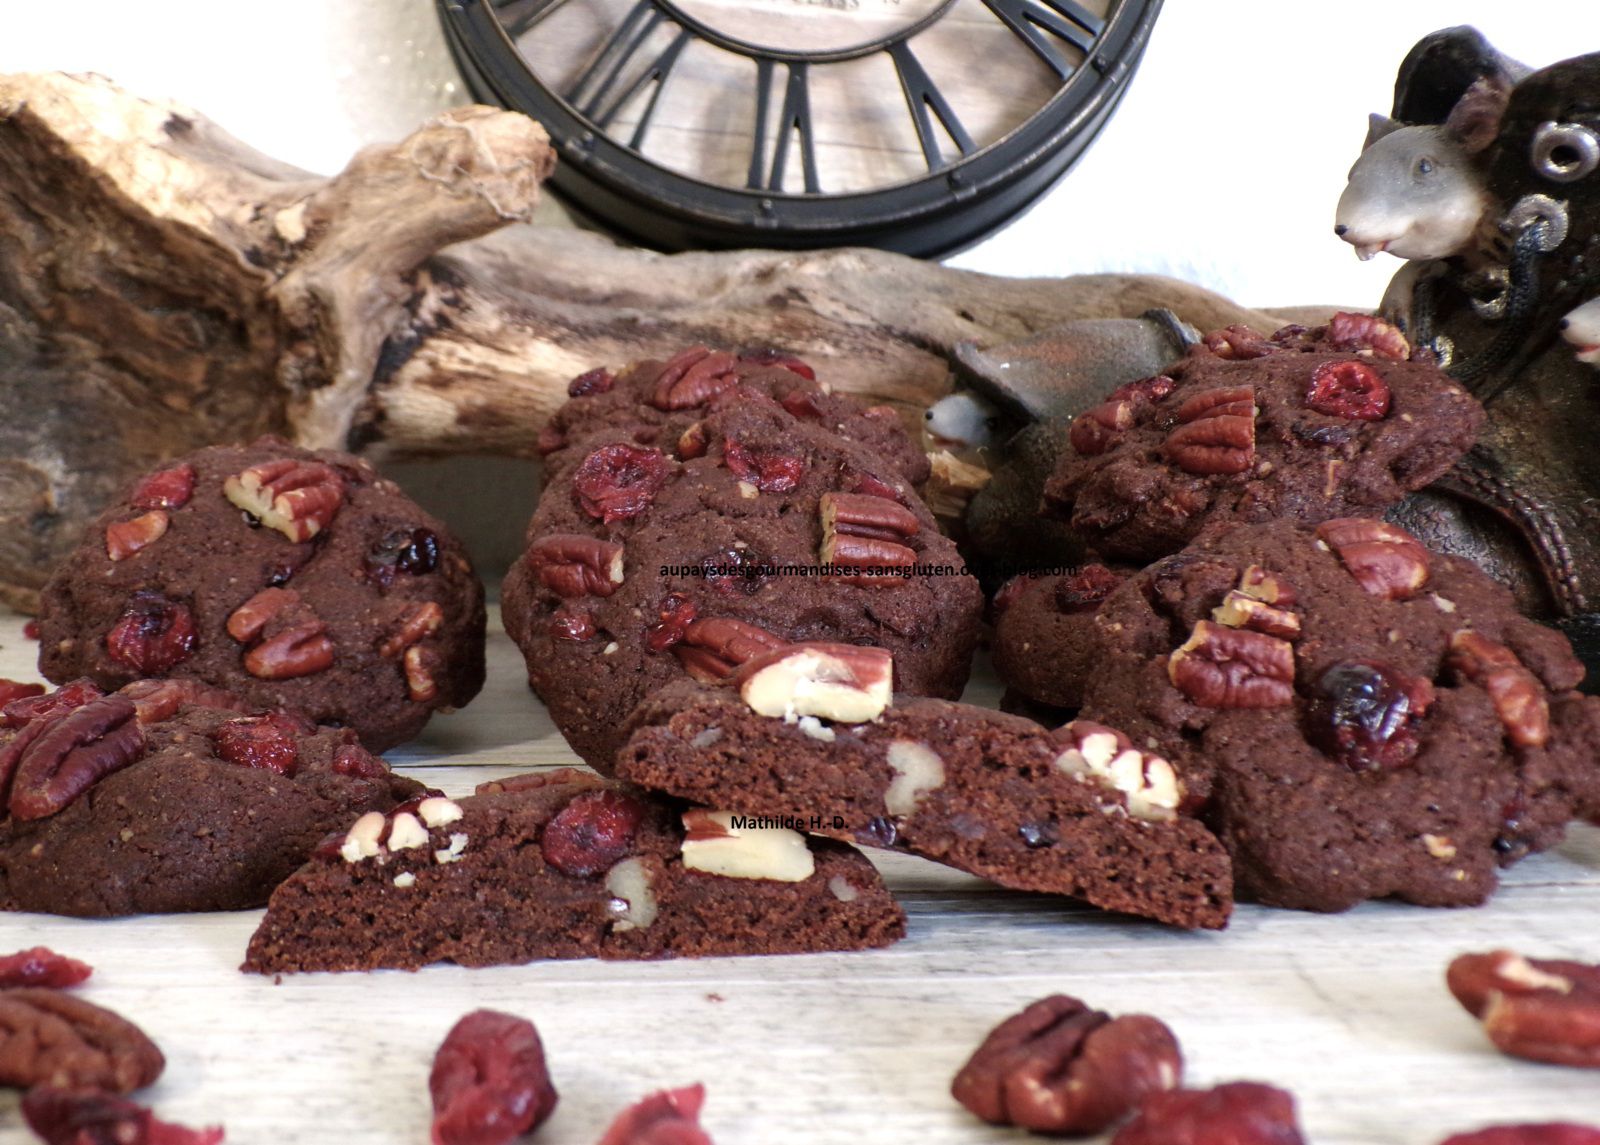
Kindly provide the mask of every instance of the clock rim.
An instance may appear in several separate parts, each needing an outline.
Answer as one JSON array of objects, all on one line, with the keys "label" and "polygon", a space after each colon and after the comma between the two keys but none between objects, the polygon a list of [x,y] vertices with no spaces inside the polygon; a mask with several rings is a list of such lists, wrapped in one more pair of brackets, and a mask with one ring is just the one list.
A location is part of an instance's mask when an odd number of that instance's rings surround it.
[{"label": "clock rim", "polygon": [[909,181],[863,191],[812,194],[738,188],[712,183],[663,166],[603,134],[533,76],[485,0],[436,0],[436,8],[459,71],[475,98],[525,113],[545,125],[561,157],[550,183],[563,201],[580,214],[640,245],[666,251],[759,247],[799,251],[832,246],[867,246],[919,257],[944,257],[976,243],[1026,210],[1067,172],[1111,116],[1138,67],[1163,0],[1118,0],[1089,54],[1056,93],[1020,125],[958,161]]}]

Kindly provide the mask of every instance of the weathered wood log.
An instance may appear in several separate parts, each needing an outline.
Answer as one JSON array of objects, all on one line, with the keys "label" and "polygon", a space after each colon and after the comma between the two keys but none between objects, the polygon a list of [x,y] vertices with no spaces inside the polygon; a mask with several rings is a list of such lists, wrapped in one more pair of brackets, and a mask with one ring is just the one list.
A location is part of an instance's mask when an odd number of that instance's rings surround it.
[{"label": "weathered wood log", "polygon": [[256,153],[186,107],[129,96],[101,78],[53,74],[0,77],[0,453],[0,599],[23,608],[90,518],[133,473],[200,445],[276,431],[313,447],[348,446],[373,454],[532,453],[538,430],[577,372],[700,343],[779,345],[809,358],[835,385],[918,410],[948,390],[950,349],[959,341],[1005,342],[1073,318],[1135,315],[1162,305],[1203,329],[1241,321],[1271,328],[1274,319],[1191,285],[1158,276],[1090,275],[1051,279],[1002,279],[868,250],[653,255],[577,229],[524,227],[555,157],[543,129],[519,114],[472,106],[435,117],[398,145],[367,148],[336,178],[319,178]]}]

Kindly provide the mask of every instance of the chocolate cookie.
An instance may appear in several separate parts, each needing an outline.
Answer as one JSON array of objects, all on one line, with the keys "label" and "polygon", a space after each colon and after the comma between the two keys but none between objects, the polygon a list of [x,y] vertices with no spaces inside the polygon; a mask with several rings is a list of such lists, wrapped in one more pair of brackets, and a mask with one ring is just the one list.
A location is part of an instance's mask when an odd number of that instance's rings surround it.
[{"label": "chocolate cookie", "polygon": [[1557,843],[1571,817],[1593,815],[1600,799],[1600,700],[1573,692],[1584,672],[1562,635],[1517,615],[1509,592],[1464,559],[1430,553],[1402,530],[1375,519],[1340,519],[1312,528],[1282,523],[1227,528],[1140,573],[1110,595],[1096,616],[1098,668],[1089,681],[1082,714],[1114,725],[1172,759],[1185,779],[1212,785],[1204,816],[1233,855],[1236,893],[1270,904],[1330,911],[1386,895],[1429,906],[1484,902],[1496,885],[1496,867]]},{"label": "chocolate cookie", "polygon": [[1068,445],[1044,488],[1043,512],[1064,519],[1100,554],[1142,563],[1172,553],[1214,524],[1288,519],[1310,523],[1350,514],[1376,513],[1443,474],[1472,445],[1484,416],[1481,406],[1428,360],[1417,359],[1397,329],[1371,317],[1339,313],[1328,326],[1311,331],[1289,326],[1268,339],[1238,327],[1210,336],[1162,375],[1124,386],[1072,421]]},{"label": "chocolate cookie", "polygon": [[1128,570],[1115,570],[1099,564],[1089,564],[1071,573],[1015,577],[1002,587],[993,601],[994,620],[992,659],[996,673],[1007,686],[1009,698],[1003,706],[1042,705],[1045,709],[1072,710],[1081,705],[1084,686],[1096,667],[1094,615],[1103,599],[1128,576]]},{"label": "chocolate cookie", "polygon": [[318,970],[415,969],[437,961],[483,966],[572,958],[636,959],[853,950],[886,945],[904,936],[904,917],[871,865],[853,848],[784,831],[740,830],[719,813],[684,811],[571,768],[482,785],[474,796],[457,801],[431,799],[392,817],[368,813],[274,892],[265,916],[250,942],[244,970],[267,974]]},{"label": "chocolate cookie", "polygon": [[352,455],[298,449],[272,437],[248,445],[204,449],[141,480],[103,514],[41,592],[40,670],[57,684],[84,676],[111,690],[142,677],[188,678],[225,688],[255,708],[296,710],[316,723],[351,727],[374,752],[416,737],[434,710],[464,706],[483,685],[485,620],[482,588],[456,538],[391,483]]},{"label": "chocolate cookie", "polygon": [[882,461],[883,475],[921,487],[929,477],[931,462],[906,432],[893,406],[869,406],[855,397],[834,393],[817,381],[813,368],[794,356],[768,350],[730,352],[700,347],[686,349],[667,361],[648,359],[632,364],[615,375],[602,367],[578,376],[568,385],[569,401],[553,415],[541,434],[540,447],[548,475],[581,461],[584,452],[572,446],[600,430],[628,435],[633,443],[671,450],[682,434],[711,409],[752,393],[777,402],[795,418],[824,428],[858,444]]},{"label": "chocolate cookie", "polygon": [[1070,895],[1100,906],[1187,927],[1224,927],[1232,903],[1228,854],[1205,827],[1182,813],[1186,792],[1170,765],[1106,727],[1079,723],[1051,733],[1025,719],[970,705],[909,697],[890,698],[890,660],[882,649],[798,644],[745,665],[739,688],[680,681],[646,699],[630,721],[631,736],[617,759],[617,775],[626,781],[699,803],[856,842],[905,850],[1017,889]]},{"label": "chocolate cookie", "polygon": [[905,692],[955,698],[964,685],[977,632],[981,593],[953,545],[904,481],[886,482],[880,460],[817,425],[800,422],[759,394],[745,394],[706,415],[690,442],[658,448],[599,433],[586,438],[582,460],[552,477],[529,526],[530,549],[508,574],[502,594],[506,629],[524,653],[532,686],[575,751],[598,770],[609,771],[627,713],[649,692],[689,671],[715,679],[755,651],[798,639],[873,644],[893,650]]},{"label": "chocolate cookie", "polygon": [[235,698],[188,681],[138,681],[108,696],[85,680],[43,697],[13,701],[0,714],[0,908],[87,917],[250,908],[263,904],[274,886],[297,868],[320,840],[366,809],[386,809],[421,792],[420,785],[394,775],[358,743],[352,731],[314,727],[296,715],[249,715]]}]

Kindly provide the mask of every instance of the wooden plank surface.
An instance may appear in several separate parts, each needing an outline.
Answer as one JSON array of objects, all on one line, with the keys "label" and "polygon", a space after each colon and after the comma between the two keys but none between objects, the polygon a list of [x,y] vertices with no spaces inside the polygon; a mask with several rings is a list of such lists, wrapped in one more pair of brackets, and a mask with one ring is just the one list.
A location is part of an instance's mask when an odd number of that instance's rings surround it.
[{"label": "wooden plank surface", "polygon": [[[1501,1121],[1560,1118],[1600,1124],[1600,1088],[1593,1073],[1514,1061],[1497,1055],[1442,987],[1443,966],[1457,952],[1508,945],[1541,955],[1600,959],[1600,830],[1576,828],[1565,847],[1514,868],[1496,901],[1481,910],[1440,911],[1383,903],[1331,917],[1242,906],[1223,934],[1183,934],[1038,896],[1012,893],[911,858],[876,857],[911,918],[908,939],[876,953],[628,964],[582,961],[474,971],[441,966],[418,973],[292,976],[279,984],[236,971],[259,912],[86,921],[0,914],[0,951],[43,942],[97,966],[84,995],[137,1019],[168,1053],[167,1075],[144,1095],[164,1116],[193,1124],[225,1122],[232,1145],[386,1145],[427,1141],[427,1071],[439,1039],[461,1013],[486,1005],[531,1016],[541,1031],[562,1102],[535,1142],[586,1145],[622,1105],[652,1089],[702,1080],[710,1091],[704,1120],[719,1145],[1016,1142],[1024,1135],[979,1124],[948,1098],[949,1078],[995,1021],[1047,992],[1072,992],[1114,1012],[1145,1011],[1164,1017],[1181,1038],[1195,1084],[1254,1077],[1293,1089],[1312,1145],[1432,1145],[1451,1131]],[[516,650],[496,631],[487,690],[466,712],[436,721],[423,741],[390,755],[406,772],[459,796],[494,774],[575,762],[526,688]],[[34,647],[11,617],[0,621],[0,675],[31,679]],[[0,1093],[0,1145],[30,1143],[11,1094]],[[993,682],[982,680],[972,693],[992,700]]]}]

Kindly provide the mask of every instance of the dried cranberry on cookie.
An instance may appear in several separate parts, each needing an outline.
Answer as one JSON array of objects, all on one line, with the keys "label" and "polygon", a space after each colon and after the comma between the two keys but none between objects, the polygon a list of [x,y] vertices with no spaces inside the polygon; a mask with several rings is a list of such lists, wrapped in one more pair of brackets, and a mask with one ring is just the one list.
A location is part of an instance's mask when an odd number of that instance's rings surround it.
[{"label": "dried cranberry on cookie", "polygon": [[147,676],[191,679],[228,690],[253,707],[292,709],[314,722],[351,727],[370,750],[381,751],[415,737],[435,710],[463,706],[483,683],[485,618],[482,586],[454,535],[363,461],[345,453],[301,450],[273,437],[249,445],[206,448],[146,476],[100,516],[82,543],[55,572],[40,596],[40,669],[57,684],[85,676],[107,690]]}]

